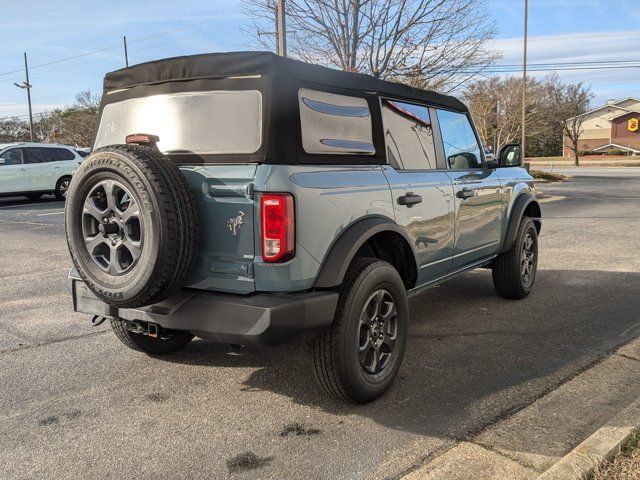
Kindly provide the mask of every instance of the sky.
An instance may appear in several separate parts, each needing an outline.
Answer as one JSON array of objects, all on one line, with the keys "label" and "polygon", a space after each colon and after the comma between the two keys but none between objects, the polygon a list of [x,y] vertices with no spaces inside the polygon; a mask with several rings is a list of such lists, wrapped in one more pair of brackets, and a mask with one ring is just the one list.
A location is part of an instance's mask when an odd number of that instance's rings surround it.
[{"label": "sky", "polygon": [[[179,55],[248,49],[250,40],[244,30],[251,24],[244,14],[239,0],[111,0],[98,2],[91,0],[0,0],[0,118],[27,113],[25,92],[12,84],[24,81],[23,52],[28,54],[34,113],[73,103],[75,94],[88,89],[99,94],[104,73],[124,67],[122,36],[127,35],[130,64]],[[529,64],[568,62],[637,61],[634,65],[640,65],[640,10],[636,0],[529,0]],[[486,12],[496,23],[496,37],[490,45],[503,53],[497,65],[518,65],[522,63],[522,44],[524,0],[486,0]],[[595,93],[594,105],[605,103],[607,99],[620,99],[640,95],[640,67],[630,68],[559,71],[561,79],[568,82],[584,81]],[[532,76],[544,77],[551,71],[532,72]]]}]

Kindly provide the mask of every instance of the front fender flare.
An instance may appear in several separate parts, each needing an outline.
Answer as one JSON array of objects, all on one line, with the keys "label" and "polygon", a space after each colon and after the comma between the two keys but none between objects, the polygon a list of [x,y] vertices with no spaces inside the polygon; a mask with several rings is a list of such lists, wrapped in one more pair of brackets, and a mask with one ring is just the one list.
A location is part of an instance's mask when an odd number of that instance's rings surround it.
[{"label": "front fender flare", "polygon": [[[512,247],[515,241],[520,223],[526,209],[533,203],[537,205],[539,211],[539,205],[534,195],[530,192],[524,192],[517,197],[508,220],[508,224],[503,244],[500,253],[508,252]],[[531,217],[536,223],[538,231],[540,231],[541,217]]]},{"label": "front fender flare", "polygon": [[416,255],[414,247],[403,228],[399,226],[390,219],[383,217],[370,217],[358,221],[347,228],[334,243],[326,255],[314,286],[318,288],[329,288],[341,285],[348,268],[359,249],[365,242],[378,233],[386,231],[390,231],[399,234],[406,240],[412,251],[415,259]]}]

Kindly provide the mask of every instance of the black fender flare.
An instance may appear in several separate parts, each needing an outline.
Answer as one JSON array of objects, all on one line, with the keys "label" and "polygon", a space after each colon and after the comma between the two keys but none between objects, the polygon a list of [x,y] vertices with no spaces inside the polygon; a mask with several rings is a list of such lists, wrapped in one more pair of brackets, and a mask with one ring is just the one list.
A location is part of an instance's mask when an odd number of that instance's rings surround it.
[{"label": "black fender flare", "polygon": [[390,219],[383,217],[369,217],[358,221],[346,228],[342,234],[336,239],[325,257],[315,283],[314,288],[330,288],[342,284],[346,272],[356,254],[362,245],[373,236],[381,232],[388,231],[396,233],[402,236],[410,247],[415,261],[416,257],[415,249],[403,228],[399,226]]},{"label": "black fender flare", "polygon": [[[535,204],[537,206],[537,210],[540,211],[539,205],[534,195],[529,192],[524,192],[518,196],[511,211],[503,244],[500,253],[508,252],[512,247],[515,241],[520,223],[525,211],[531,204]],[[530,217],[535,222],[538,232],[540,232],[541,226],[541,219],[538,215],[537,217]]]}]

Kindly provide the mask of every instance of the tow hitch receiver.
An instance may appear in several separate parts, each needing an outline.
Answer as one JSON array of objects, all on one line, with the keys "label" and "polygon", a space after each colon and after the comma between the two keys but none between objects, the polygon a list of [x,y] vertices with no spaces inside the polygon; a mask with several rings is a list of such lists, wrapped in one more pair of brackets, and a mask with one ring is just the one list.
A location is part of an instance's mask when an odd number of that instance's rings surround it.
[{"label": "tow hitch receiver", "polygon": [[131,332],[148,336],[154,338],[160,338],[161,328],[158,324],[146,322],[138,321],[128,321],[124,320],[127,329]]}]

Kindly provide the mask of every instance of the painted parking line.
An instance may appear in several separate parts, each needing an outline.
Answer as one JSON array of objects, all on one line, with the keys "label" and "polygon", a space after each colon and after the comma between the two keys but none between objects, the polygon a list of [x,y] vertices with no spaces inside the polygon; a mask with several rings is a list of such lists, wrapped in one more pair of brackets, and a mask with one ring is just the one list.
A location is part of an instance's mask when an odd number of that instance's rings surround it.
[{"label": "painted parking line", "polygon": [[54,212],[38,214],[37,216],[39,217],[43,216],[58,215],[64,214],[64,210],[62,211]]}]

